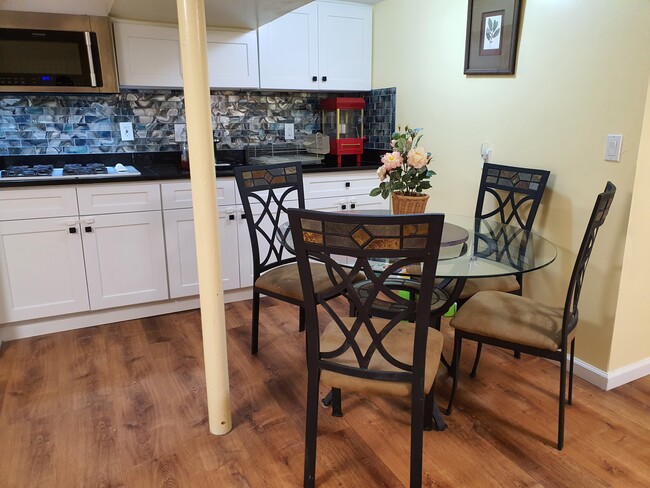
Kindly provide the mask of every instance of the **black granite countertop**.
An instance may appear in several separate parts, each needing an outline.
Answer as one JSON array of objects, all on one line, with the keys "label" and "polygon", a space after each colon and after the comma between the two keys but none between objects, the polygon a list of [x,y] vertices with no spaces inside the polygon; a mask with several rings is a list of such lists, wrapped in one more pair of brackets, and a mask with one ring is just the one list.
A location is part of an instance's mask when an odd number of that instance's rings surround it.
[{"label": "black granite countertop", "polygon": [[[159,181],[177,179],[189,179],[191,173],[180,169],[180,152],[150,152],[146,153],[117,153],[81,154],[21,156],[0,156],[0,170],[16,165],[53,164],[56,168],[68,163],[102,163],[108,166],[113,166],[118,163],[134,166],[141,174],[137,176],[131,176],[104,178],[91,178],[80,176],[76,178],[48,180],[47,177],[30,179],[23,181],[16,181],[9,178],[0,178],[0,187],[23,187],[80,184],[147,181]],[[380,164],[380,157],[386,151],[367,150],[362,157],[361,165],[357,166],[353,159],[344,160],[341,167],[337,167],[336,162],[325,160],[322,164],[303,166],[303,173],[350,172],[362,170],[377,169]],[[216,177],[226,177],[235,175],[232,169],[234,165],[246,165],[245,150],[228,150],[226,151],[217,151],[217,163],[224,164],[229,161],[230,166],[215,166]]]}]

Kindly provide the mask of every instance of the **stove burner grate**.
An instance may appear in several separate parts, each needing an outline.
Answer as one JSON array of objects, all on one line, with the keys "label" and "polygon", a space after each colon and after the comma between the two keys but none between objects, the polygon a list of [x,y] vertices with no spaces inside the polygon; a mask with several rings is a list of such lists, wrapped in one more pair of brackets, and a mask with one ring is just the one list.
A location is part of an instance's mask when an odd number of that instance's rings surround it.
[{"label": "stove burner grate", "polygon": [[41,176],[48,176],[52,175],[53,169],[53,165],[36,165],[32,166],[20,165],[10,166],[4,171],[4,175],[8,177],[18,177]]},{"label": "stove burner grate", "polygon": [[72,163],[68,164],[65,164],[63,168],[63,175],[82,175],[103,174],[107,174],[108,171],[105,165],[101,163],[97,163],[81,164]]}]

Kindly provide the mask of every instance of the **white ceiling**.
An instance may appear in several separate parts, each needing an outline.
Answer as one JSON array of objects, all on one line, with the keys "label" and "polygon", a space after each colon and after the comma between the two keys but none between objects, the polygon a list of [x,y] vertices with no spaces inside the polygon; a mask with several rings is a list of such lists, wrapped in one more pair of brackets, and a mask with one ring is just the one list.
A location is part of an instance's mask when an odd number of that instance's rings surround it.
[{"label": "white ceiling", "polygon": [[[177,23],[177,11],[176,0],[0,0],[0,10],[15,10],[20,11],[109,16],[127,19],[156,22]],[[247,28],[252,29],[269,22],[292,10],[310,2],[310,0],[205,0],[206,22],[208,26],[221,27]],[[358,3],[374,4],[381,0],[352,0]]]}]

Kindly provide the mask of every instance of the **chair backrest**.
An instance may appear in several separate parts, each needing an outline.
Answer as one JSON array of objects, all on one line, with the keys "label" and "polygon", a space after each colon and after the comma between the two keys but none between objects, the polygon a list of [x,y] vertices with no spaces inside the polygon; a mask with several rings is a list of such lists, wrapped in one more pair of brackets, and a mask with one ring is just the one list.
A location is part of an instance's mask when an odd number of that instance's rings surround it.
[{"label": "chair backrest", "polygon": [[251,243],[254,267],[254,280],[269,269],[295,261],[295,256],[285,248],[279,236],[279,228],[281,224],[287,221],[287,208],[292,207],[305,208],[301,163],[282,163],[274,165],[235,167],[234,171],[238,189],[246,217]]},{"label": "chair backrest", "polygon": [[[410,382],[423,377],[434,280],[439,252],[444,216],[440,214],[377,216],[323,212],[289,209],[289,218],[304,294],[306,317],[308,367],[324,369],[367,379]],[[415,321],[415,337],[412,357],[407,361],[384,347],[384,341],[393,329],[404,320]],[[411,300],[387,283],[395,272],[408,266],[421,266],[421,283],[417,300]],[[319,319],[326,316],[328,321],[340,329],[340,341],[329,351],[320,351]],[[315,293],[311,272],[310,259],[325,263],[332,286],[327,292]],[[384,302],[392,301],[399,304],[399,312],[390,318],[373,317],[371,306],[379,295]],[[375,355],[381,355],[391,366],[390,371],[369,371],[368,366]],[[349,318],[349,308],[331,303],[327,299],[340,293],[350,301],[357,315]],[[390,264],[383,270],[372,269],[370,258],[390,258]],[[369,281],[353,286],[354,278],[363,272]],[[341,265],[341,256],[346,256],[346,265]],[[320,318],[316,306],[324,312]],[[343,366],[342,356],[347,358]]]},{"label": "chair backrest", "polygon": [[607,216],[616,192],[616,186],[608,181],[604,191],[598,195],[581,244],[572,273],[570,280],[565,304],[563,322],[563,344],[567,344],[566,338],[576,327],[578,320],[578,304],[586,270],[587,265],[592,252],[596,237],[599,229],[604,223]]},{"label": "chair backrest", "polygon": [[485,163],[483,167],[478,196],[475,217],[486,219],[497,215],[500,222],[512,225],[517,225],[526,230],[531,230],[541,200],[550,174],[548,170],[543,170]]}]

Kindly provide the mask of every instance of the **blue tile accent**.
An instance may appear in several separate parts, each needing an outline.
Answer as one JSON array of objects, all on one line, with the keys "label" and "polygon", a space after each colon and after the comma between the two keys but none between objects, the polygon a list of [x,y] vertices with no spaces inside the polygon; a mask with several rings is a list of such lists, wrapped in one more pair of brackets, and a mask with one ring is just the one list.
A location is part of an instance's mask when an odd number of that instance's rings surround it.
[{"label": "blue tile accent", "polygon": [[[178,146],[174,139],[174,123],[185,123],[183,92],[178,90],[124,90],[118,94],[106,95],[28,95],[0,94],[0,155],[118,152],[151,151],[178,151]],[[220,149],[241,148],[251,144],[282,140],[285,123],[294,122],[296,138],[321,130],[320,100],[334,96],[362,96],[367,100],[365,129],[368,140],[366,147],[382,148],[388,147],[395,122],[395,88],[384,88],[379,90],[355,94],[348,93],[232,91],[215,91],[211,93],[211,104],[213,128],[229,131],[229,136],[223,137],[218,145]],[[121,141],[119,122],[132,122],[137,141]]]}]

